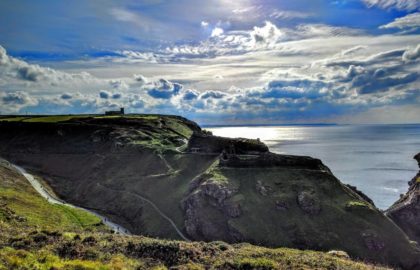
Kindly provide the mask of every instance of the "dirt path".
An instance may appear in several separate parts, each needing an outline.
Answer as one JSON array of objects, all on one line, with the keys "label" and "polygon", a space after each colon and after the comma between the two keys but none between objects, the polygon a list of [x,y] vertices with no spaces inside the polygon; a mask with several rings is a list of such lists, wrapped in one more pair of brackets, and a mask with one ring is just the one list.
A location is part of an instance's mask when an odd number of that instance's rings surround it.
[{"label": "dirt path", "polygon": [[108,187],[98,183],[98,185],[104,188],[112,190],[118,192],[122,192],[127,193],[139,198],[147,203],[154,208],[154,209],[160,216],[168,221],[177,233],[182,239],[186,241],[190,241],[181,231],[177,226],[173,220],[165,214],[150,200],[137,193],[130,191],[120,190]]},{"label": "dirt path", "polygon": [[107,218],[91,210],[76,206],[68,203],[52,196],[36,178],[32,175],[26,172],[26,170],[16,165],[10,163],[6,161],[9,165],[11,167],[15,169],[23,175],[37,192],[51,204],[57,204],[67,206],[73,208],[80,209],[88,212],[96,216],[101,219],[103,223],[115,232],[124,235],[131,235],[129,230],[111,221]]}]

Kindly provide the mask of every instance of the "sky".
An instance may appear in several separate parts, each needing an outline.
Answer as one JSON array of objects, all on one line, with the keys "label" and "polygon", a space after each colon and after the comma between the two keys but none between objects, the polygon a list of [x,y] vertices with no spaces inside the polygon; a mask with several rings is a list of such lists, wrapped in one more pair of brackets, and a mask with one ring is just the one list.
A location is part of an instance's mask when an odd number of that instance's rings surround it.
[{"label": "sky", "polygon": [[68,114],[101,113],[123,107],[130,113],[157,113],[182,115],[203,124],[217,124],[348,123],[420,123],[420,0],[296,0],[292,1],[270,0],[142,0],[65,1],[47,0],[1,0],[0,5],[0,114]]}]

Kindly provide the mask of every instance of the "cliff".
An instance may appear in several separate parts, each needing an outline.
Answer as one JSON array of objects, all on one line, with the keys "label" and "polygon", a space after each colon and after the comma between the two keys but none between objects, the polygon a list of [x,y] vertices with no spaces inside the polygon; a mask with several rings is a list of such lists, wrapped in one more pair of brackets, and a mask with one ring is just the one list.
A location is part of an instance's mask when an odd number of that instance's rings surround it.
[{"label": "cliff", "polygon": [[341,183],[320,160],[306,157],[271,154],[264,144],[256,140],[223,138],[210,135],[193,122],[176,116],[139,115],[120,117],[101,117],[33,118],[16,121],[12,119],[0,123],[0,156],[43,176],[59,197],[76,205],[95,210],[127,228],[134,233],[152,237],[211,241],[220,240],[230,243],[246,242],[269,247],[285,247],[326,251],[334,249],[344,250],[353,258],[412,269],[419,266],[420,251],[408,241],[407,236],[360,192]]},{"label": "cliff", "polygon": [[[395,203],[386,211],[386,215],[392,219],[396,224],[402,228],[411,239],[420,243],[420,170],[412,180],[408,182],[409,188],[406,194],[401,196],[401,198]],[[420,168],[420,152],[413,158],[416,159]]]}]

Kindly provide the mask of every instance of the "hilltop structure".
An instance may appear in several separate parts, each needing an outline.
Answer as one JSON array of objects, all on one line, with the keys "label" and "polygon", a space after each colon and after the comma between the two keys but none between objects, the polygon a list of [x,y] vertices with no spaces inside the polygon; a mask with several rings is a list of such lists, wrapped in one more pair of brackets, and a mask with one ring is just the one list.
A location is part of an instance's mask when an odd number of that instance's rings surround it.
[{"label": "hilltop structure", "polygon": [[107,111],[106,110],[105,115],[124,115],[125,113],[123,106],[119,111]]}]

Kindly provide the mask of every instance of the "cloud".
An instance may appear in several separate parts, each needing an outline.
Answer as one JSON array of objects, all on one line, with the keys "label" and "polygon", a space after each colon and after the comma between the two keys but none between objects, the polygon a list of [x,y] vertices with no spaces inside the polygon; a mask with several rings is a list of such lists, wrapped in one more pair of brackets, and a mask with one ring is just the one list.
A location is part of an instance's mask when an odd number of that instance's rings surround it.
[{"label": "cloud", "polygon": [[3,103],[3,104],[18,105],[23,105],[28,104],[33,102],[33,99],[29,97],[30,96],[26,93],[21,91],[17,92],[10,92],[2,95],[1,99]]},{"label": "cloud", "polygon": [[380,26],[379,28],[383,29],[396,28],[401,29],[405,29],[410,28],[408,29],[414,30],[420,28],[420,12],[416,12],[416,13],[409,14],[403,17],[397,18],[393,21],[387,24]]},{"label": "cloud", "polygon": [[223,35],[224,31],[223,29],[219,27],[215,27],[212,31],[211,33],[211,37],[217,37]]},{"label": "cloud", "polygon": [[122,94],[120,93],[113,93],[113,94],[107,91],[103,90],[102,89],[99,93],[99,97],[102,99],[120,99],[122,98]]},{"label": "cloud", "polygon": [[135,26],[148,32],[154,30],[156,26],[160,25],[161,26],[160,22],[150,17],[145,15],[140,12],[139,11],[135,12],[122,8],[110,8],[109,13],[112,17],[118,21],[119,21],[132,24]]},{"label": "cloud", "polygon": [[31,83],[34,85],[40,85],[61,86],[64,84],[72,84],[75,86],[82,84],[96,84],[100,81],[86,72],[76,73],[69,73],[58,71],[54,69],[40,66],[36,64],[31,64],[19,59],[9,56],[4,48],[0,45],[0,76],[4,79],[15,79]]},{"label": "cloud", "polygon": [[125,81],[119,79],[117,80],[113,79],[115,80],[110,80],[109,83],[113,89],[123,90],[127,90],[129,87]]},{"label": "cloud", "polygon": [[[394,86],[405,85],[416,81],[419,77],[419,73],[413,73],[397,76],[388,77],[384,78],[375,78],[375,72],[371,77],[367,76],[361,80],[362,82],[356,83],[356,79],[353,80],[353,85],[358,86],[361,84],[358,91],[361,94],[368,94],[382,92],[390,91]],[[359,76],[355,78],[360,78]]]},{"label": "cloud", "polygon": [[130,62],[141,62],[156,63],[160,61],[158,56],[154,53],[150,52],[139,52],[128,50],[125,50],[121,51],[117,51],[116,53],[123,57],[123,58],[119,58],[117,59],[121,61],[119,62],[124,62],[123,59],[125,58],[130,59]]},{"label": "cloud", "polygon": [[296,19],[305,19],[314,16],[314,14],[310,13],[303,12],[299,11],[283,10],[279,10],[275,9],[269,16],[272,18],[285,20]]},{"label": "cloud", "polygon": [[255,45],[256,44],[273,45],[277,43],[283,35],[283,34],[275,25],[268,21],[266,21],[264,26],[263,27],[259,27],[255,26],[253,30],[250,34]]},{"label": "cloud", "polygon": [[403,60],[408,61],[412,61],[416,60],[420,58],[420,44],[415,47],[416,48],[410,49],[408,49],[403,53],[402,58]]},{"label": "cloud", "polygon": [[113,58],[115,62],[136,63],[143,62],[156,63],[160,64],[165,63],[176,63],[185,62],[190,60],[211,59],[223,56],[238,55],[242,55],[251,52],[274,50],[279,54],[296,54],[300,53],[296,47],[290,46],[285,42],[309,39],[345,36],[357,36],[363,33],[361,30],[344,27],[338,27],[321,24],[300,24],[293,28],[280,28],[270,21],[265,21],[262,26],[254,26],[251,30],[233,31],[225,31],[222,25],[229,27],[229,23],[218,22],[214,28],[208,27],[212,29],[212,33],[209,38],[201,42],[194,44],[183,44],[167,47],[163,50],[151,53],[129,51],[119,52],[119,55],[125,58]]},{"label": "cloud", "polygon": [[372,7],[376,7],[384,9],[393,9],[410,11],[419,9],[420,7],[420,2],[417,0],[362,0],[365,4],[367,6],[370,8]]},{"label": "cloud", "polygon": [[99,97],[102,99],[107,99],[112,95],[107,91],[103,90],[99,92]]},{"label": "cloud", "polygon": [[194,90],[188,89],[188,91],[187,89],[183,95],[182,99],[185,100],[192,100],[197,99],[199,94],[198,93],[198,92]]},{"label": "cloud", "polygon": [[63,93],[60,97],[61,99],[66,100],[72,99],[73,96],[71,94],[67,93]]},{"label": "cloud", "polygon": [[264,92],[260,93],[260,97],[265,98],[284,98],[295,99],[304,98],[313,99],[321,97],[326,95],[328,83],[321,81],[305,79],[297,78],[299,79],[285,80],[280,80],[272,81],[268,83]]},{"label": "cloud", "polygon": [[181,91],[183,87],[182,85],[177,83],[173,83],[165,79],[159,79],[158,81],[154,82],[153,87],[146,92],[151,96],[151,97],[159,99],[170,99],[172,96],[177,95]]},{"label": "cloud", "polygon": [[120,93],[114,93],[112,96],[113,99],[120,99],[122,96],[122,94]]},{"label": "cloud", "polygon": [[148,79],[142,75],[135,74],[133,77],[134,77],[135,81],[139,83],[140,85],[144,85],[148,83]]},{"label": "cloud", "polygon": [[34,98],[32,97],[27,93],[23,91],[17,91],[15,92],[6,92],[0,93],[0,109],[1,113],[5,114],[14,113],[19,110],[23,108],[37,104],[39,102]]},{"label": "cloud", "polygon": [[216,91],[210,90],[202,93],[199,97],[201,99],[207,99],[211,98],[216,99],[220,99],[226,96],[226,94],[220,91]]},{"label": "cloud", "polygon": [[346,27],[341,27],[333,26],[322,24],[302,24],[297,26],[296,35],[302,39],[305,38],[319,38],[323,37],[342,36],[355,36],[359,35],[363,33],[360,29],[354,29]]}]

